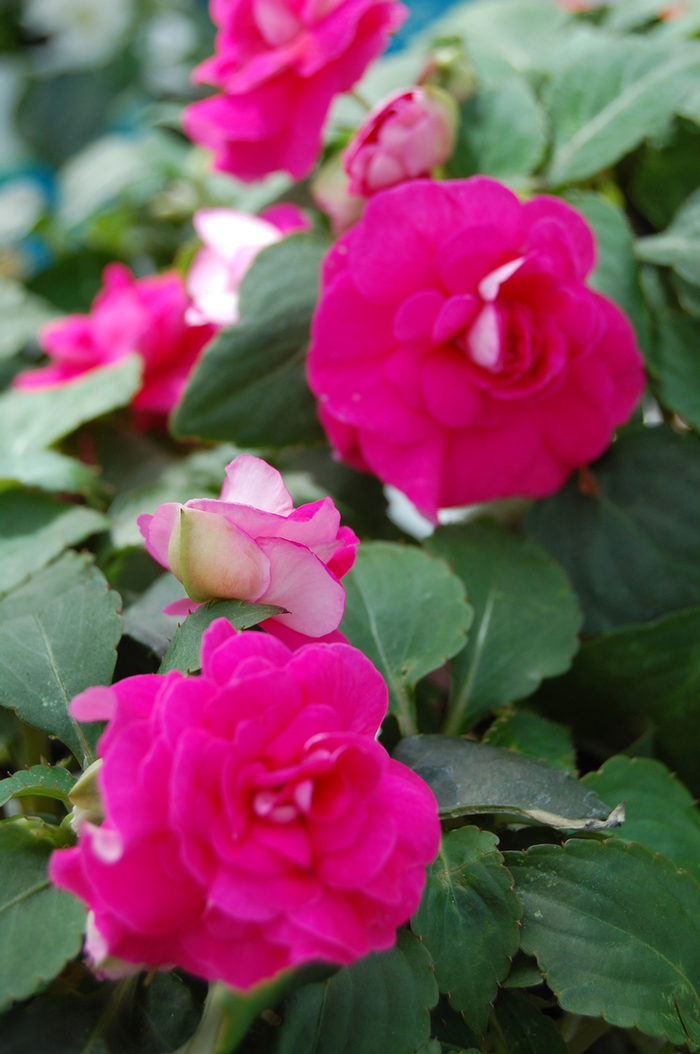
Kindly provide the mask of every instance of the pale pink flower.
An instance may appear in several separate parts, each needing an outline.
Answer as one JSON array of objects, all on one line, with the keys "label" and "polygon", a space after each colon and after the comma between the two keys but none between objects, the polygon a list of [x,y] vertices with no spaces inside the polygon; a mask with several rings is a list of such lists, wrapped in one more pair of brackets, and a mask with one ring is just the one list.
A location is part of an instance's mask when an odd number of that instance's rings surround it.
[{"label": "pale pink flower", "polygon": [[343,164],[350,181],[348,190],[350,194],[369,197],[378,191],[408,180],[429,176],[434,169],[446,163],[453,152],[458,124],[458,113],[455,100],[447,93],[430,85],[397,91],[382,100],[373,108],[343,153]]},{"label": "pale pink flower", "polygon": [[177,602],[164,610],[169,614],[184,614],[203,602],[215,599],[235,599],[281,606],[289,612],[265,621],[265,627],[291,643],[297,634],[318,638],[336,632],[344,611],[345,593],[339,579],[353,566],[358,540],[349,528],[340,526],[340,516],[330,497],[295,509],[280,473],[258,457],[239,455],[228,465],[220,499],[193,499],[184,504],[170,503],[160,506],[154,515],[144,514],[137,520],[149,553],[181,581],[192,601]]},{"label": "pale pink flower", "polygon": [[126,973],[125,963],[178,966],[205,978],[245,989],[291,966],[311,960],[345,963],[394,944],[396,927],[407,921],[419,904],[427,866],[439,850],[440,830],[435,799],[425,783],[413,772],[391,759],[375,738],[387,708],[387,691],[382,678],[366,657],[346,644],[310,644],[293,653],[278,640],[255,631],[239,634],[221,618],[203,634],[201,677],[143,675],[123,679],[111,687],[109,707],[101,696],[93,707],[90,690],[76,699],[71,712],[77,720],[110,720],[97,748],[104,762],[98,776],[105,816],[102,826],[83,823],[77,847],[54,852],[49,871],[52,882],[81,898],[92,911],[89,951],[101,966]]},{"label": "pale pink flower", "polygon": [[200,209],[194,214],[193,225],[204,246],[195,256],[187,276],[187,289],[193,301],[185,316],[192,325],[211,323],[221,326],[234,325],[239,319],[239,291],[242,280],[259,252],[264,248],[281,240],[286,234],[309,229],[310,223],[301,209],[291,205],[280,205],[272,208],[260,217],[221,207]]}]

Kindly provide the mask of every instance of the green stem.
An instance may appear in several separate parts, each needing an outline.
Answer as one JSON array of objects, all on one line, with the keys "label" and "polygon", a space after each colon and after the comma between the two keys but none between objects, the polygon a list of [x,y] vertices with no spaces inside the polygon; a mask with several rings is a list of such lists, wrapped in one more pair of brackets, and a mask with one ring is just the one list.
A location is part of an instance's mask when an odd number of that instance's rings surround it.
[{"label": "green stem", "polygon": [[259,984],[245,993],[236,991],[219,982],[210,985],[201,1021],[196,1032],[185,1045],[173,1054],[233,1054],[247,1034],[252,1024],[262,1011],[273,1006],[285,992],[292,972],[287,969],[268,981]]},{"label": "green stem", "polygon": [[365,111],[369,112],[371,110],[371,106],[356,90],[352,90],[348,93]]},{"label": "green stem", "polygon": [[415,708],[415,702],[413,690],[408,685],[394,683],[397,708],[396,716],[402,738],[418,735],[418,731]]}]

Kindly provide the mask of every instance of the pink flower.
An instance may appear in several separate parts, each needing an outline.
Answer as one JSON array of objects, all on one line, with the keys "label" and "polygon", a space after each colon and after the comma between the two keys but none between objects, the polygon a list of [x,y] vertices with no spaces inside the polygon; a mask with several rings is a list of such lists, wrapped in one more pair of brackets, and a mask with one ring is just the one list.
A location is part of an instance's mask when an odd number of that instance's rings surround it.
[{"label": "pink flower", "polygon": [[387,693],[382,677],[360,652],[344,644],[312,644],[292,653],[278,640],[255,631],[239,634],[220,618],[203,635],[201,677],[147,675],[125,678],[111,688],[111,707],[100,697],[93,706],[90,689],[74,700],[71,713],[79,720],[111,718],[97,749],[104,761],[98,777],[106,817],[101,827],[83,823],[77,848],[55,851],[50,863],[51,881],[81,898],[94,913],[91,947],[100,954],[133,963],[174,964],[203,977],[245,989],[282,969],[314,958],[343,964],[395,942],[395,930],[418,907],[427,866],[439,848],[440,831],[435,800],[420,777],[390,758],[374,738],[386,711]]},{"label": "pink flower", "polygon": [[275,170],[287,170],[295,180],[309,174],[321,149],[321,131],[333,96],[350,89],[360,78],[368,64],[382,52],[389,34],[405,19],[406,9],[395,0],[210,0],[211,17],[219,29],[216,39],[216,54],[197,68],[194,79],[217,86],[224,93],[189,106],[182,117],[185,131],[192,140],[215,151],[214,167],[251,182]]},{"label": "pink flower", "polygon": [[449,94],[430,86],[397,91],[375,106],[343,153],[343,165],[350,180],[349,193],[367,197],[379,191],[410,179],[429,176],[433,169],[444,164],[453,152],[458,122],[456,102]]},{"label": "pink flower", "polygon": [[340,517],[330,497],[295,509],[279,472],[260,459],[249,455],[239,455],[228,465],[220,499],[194,499],[183,505],[171,503],[160,506],[154,515],[144,514],[137,520],[149,553],[180,580],[195,604],[179,602],[164,609],[168,614],[180,614],[216,597],[279,605],[289,612],[265,621],[265,627],[291,644],[299,633],[316,639],[336,631],[344,612],[345,592],[339,580],[353,565],[358,539],[348,527],[340,527]]},{"label": "pink flower", "polygon": [[133,352],[139,352],[144,362],[143,385],[132,403],[137,410],[166,415],[179,399],[189,374],[203,347],[216,332],[211,325],[189,326],[185,319],[189,301],[179,274],[172,272],[157,276],[135,279],[126,266],[114,262],[103,271],[103,287],[95,298],[89,315],[73,315],[47,324],[40,330],[39,344],[52,360],[46,367],[21,373],[14,379],[15,386],[27,389],[51,387],[73,379],[92,369],[116,362]]},{"label": "pink flower", "polygon": [[309,384],[320,401],[320,418],[340,457],[402,490],[427,517],[436,518],[436,509],[518,495],[541,497],[558,490],[572,470],[603,453],[615,427],[625,422],[643,390],[643,367],[630,323],[615,305],[583,284],[595,263],[593,234],[580,214],[559,199],[539,196],[523,204],[501,184],[483,176],[461,181],[412,181],[371,197],[361,221],[337,242],[326,257],[324,287],[313,325],[308,367]]},{"label": "pink flower", "polygon": [[187,275],[187,289],[194,302],[185,315],[189,324],[212,323],[221,326],[233,325],[239,318],[238,302],[240,285],[258,253],[265,247],[281,240],[286,234],[309,229],[310,223],[301,209],[291,205],[280,205],[272,208],[263,216],[254,216],[226,208],[199,209],[193,216],[193,225],[204,246],[195,256]]}]

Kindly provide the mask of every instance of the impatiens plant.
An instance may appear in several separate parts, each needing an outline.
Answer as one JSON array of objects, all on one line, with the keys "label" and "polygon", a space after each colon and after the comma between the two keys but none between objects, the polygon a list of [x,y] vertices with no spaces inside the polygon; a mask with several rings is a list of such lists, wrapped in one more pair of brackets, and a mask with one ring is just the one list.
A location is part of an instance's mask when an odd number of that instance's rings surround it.
[{"label": "impatiens plant", "polygon": [[122,4],[90,21],[93,0],[7,6],[0,13],[0,49],[21,52],[0,74],[23,77],[15,136],[23,143],[0,197],[0,1054],[668,1054],[700,1048],[700,490],[700,4],[697,0],[467,0],[414,34],[399,0],[220,0]]}]

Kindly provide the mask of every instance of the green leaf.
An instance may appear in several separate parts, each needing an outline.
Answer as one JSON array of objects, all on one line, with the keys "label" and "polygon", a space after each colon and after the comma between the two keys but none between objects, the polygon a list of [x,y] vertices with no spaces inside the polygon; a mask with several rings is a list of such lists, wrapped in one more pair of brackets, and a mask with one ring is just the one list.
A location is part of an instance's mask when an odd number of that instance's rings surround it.
[{"label": "green leaf", "polygon": [[110,1054],[103,1038],[97,1038],[96,1031],[110,994],[111,986],[101,984],[92,992],[84,994],[69,990],[58,993],[50,990],[13,1007],[3,1015],[0,1033],[0,1054],[82,1054]]},{"label": "green leaf", "polygon": [[562,564],[574,586],[584,610],[584,633],[597,634],[619,625],[647,621],[662,614],[700,602],[700,569],[697,558],[697,541],[700,529],[700,441],[692,434],[681,436],[665,425],[654,428],[629,427],[591,469],[601,490],[597,498],[581,494],[574,477],[555,497],[534,503],[525,520],[526,531]]},{"label": "green leaf", "polygon": [[431,954],[439,990],[449,994],[451,1006],[463,1013],[468,1025],[477,1033],[483,1033],[487,1026],[490,1008],[519,945],[519,920],[522,913],[510,874],[503,865],[503,858],[496,848],[499,838],[475,827],[464,827],[443,836],[439,854],[429,869],[421,903],[411,922],[413,931],[419,936]]},{"label": "green leaf", "polygon": [[700,605],[647,623],[620,628],[584,644],[569,673],[562,678],[544,687],[538,699],[547,700],[564,697],[570,711],[585,707],[603,723],[620,714],[649,715],[660,721],[684,715],[697,702],[700,677]]},{"label": "green leaf", "polygon": [[536,759],[572,775],[576,773],[576,761],[574,748],[569,731],[563,726],[531,712],[522,710],[515,711],[511,710],[500,716],[496,720],[483,736],[482,742],[487,745],[513,751]]},{"label": "green leaf", "polygon": [[237,1049],[262,1011],[273,1007],[299,983],[300,971],[284,970],[246,990],[233,989],[220,982],[210,984],[202,1018],[195,1035],[175,1054],[229,1054]]},{"label": "green leaf", "polygon": [[700,68],[700,49],[691,44],[669,49],[640,37],[600,41],[596,47],[577,57],[573,63],[555,72],[545,94],[554,133],[553,157],[547,174],[549,185],[554,186],[585,179],[614,164],[660,127],[670,118],[691,88]]},{"label": "green leaf", "polygon": [[166,652],[158,672],[163,674],[175,669],[185,673],[193,673],[201,668],[200,654],[202,635],[215,619],[224,617],[238,630],[249,629],[266,619],[281,613],[285,610],[275,605],[257,604],[234,600],[223,600],[203,605],[186,618],[175,634]]},{"label": "green leaf", "polygon": [[83,377],[55,388],[30,391],[11,390],[0,397],[0,480],[15,480],[51,490],[88,491],[95,483],[95,477],[88,467],[46,448],[73,432],[82,424],[127,404],[140,386],[142,361],[139,355],[131,355],[115,365],[90,371]]},{"label": "green leaf", "polygon": [[447,996],[442,995],[435,1007],[431,1012],[431,1034],[449,1051],[456,1050],[460,1051],[465,1050],[469,1053],[468,1048],[472,1048],[478,1043],[478,1039],[471,1028],[467,1025],[463,1015],[452,1007]]},{"label": "green leaf", "polygon": [[12,776],[0,781],[0,807],[11,799],[27,796],[41,796],[58,799],[68,804],[68,796],[75,782],[74,778],[65,768],[36,765],[28,769],[16,771]]},{"label": "green leaf", "polygon": [[535,959],[519,951],[514,960],[508,975],[502,985],[506,988],[528,988],[541,984],[543,979]]},{"label": "green leaf", "polygon": [[193,436],[211,440],[229,440],[244,446],[272,448],[320,442],[324,435],[316,417],[315,401],[305,382],[305,360],[310,323],[318,294],[319,263],[328,247],[327,239],[315,234],[296,234],[261,251],[245,278],[241,290],[241,323],[222,332],[205,351],[172,418],[172,431],[178,437]]},{"label": "green leaf", "polygon": [[639,283],[639,270],[634,254],[631,229],[623,212],[601,195],[588,192],[568,192],[564,198],[582,213],[593,229],[597,245],[597,266],[587,281],[588,285],[617,303],[633,324],[639,346],[644,353],[648,354],[651,344],[651,316]]},{"label": "green leaf", "polygon": [[8,278],[1,278],[0,283],[0,360],[7,358],[22,350],[27,343],[35,337],[38,329],[42,324],[56,317],[59,313],[48,303],[28,292],[22,284]]},{"label": "green leaf", "polygon": [[534,954],[561,1006],[569,1012],[594,1017],[602,1015],[610,1024],[625,1028],[635,1027],[652,1036],[667,1036],[673,1043],[700,1042],[700,888],[687,872],[679,872],[671,861],[635,843],[627,845],[613,838],[605,842],[573,839],[560,846],[538,845],[523,853],[505,854],[523,905],[522,948]]},{"label": "green leaf", "polygon": [[0,887],[0,1010],[6,1009],[11,1002],[27,998],[39,987],[57,975],[66,963],[80,951],[86,911],[82,904],[72,896],[51,886],[46,872],[49,857],[53,847],[49,841],[34,837],[15,823],[0,825],[0,871],[3,877]]},{"label": "green leaf", "polygon": [[429,953],[419,940],[406,930],[398,930],[396,947],[388,951],[374,953],[341,970],[324,983],[307,985],[296,992],[283,1007],[284,1023],[279,1030],[274,1054],[412,1054],[429,1040],[429,1009],[437,1003],[438,993]]},{"label": "green leaf", "polygon": [[[128,1027],[128,1054],[161,1054],[174,1051],[195,1032],[202,1016],[202,1005],[189,984],[175,972],[157,972],[147,982],[140,980]],[[126,1023],[122,1014],[122,1029]]]},{"label": "green leaf", "polygon": [[655,390],[661,402],[671,411],[679,414],[696,429],[700,431],[700,362],[697,349],[700,345],[700,321],[676,313],[660,321],[652,364],[652,372],[657,382]]},{"label": "green leaf", "polygon": [[661,762],[648,758],[631,758],[624,755],[617,755],[606,762],[598,772],[591,772],[582,778],[583,783],[614,805],[624,801],[626,818],[623,827],[613,835],[624,841],[640,842],[653,851],[663,853],[700,881],[700,814],[690,793],[683,785]]},{"label": "green leaf", "polygon": [[346,592],[345,614],[340,628],[353,645],[365,653],[383,675],[389,689],[391,709],[397,714],[406,734],[415,725],[411,690],[418,680],[456,654],[464,646],[465,634],[472,620],[472,609],[465,601],[463,585],[444,562],[417,548],[381,542],[365,543],[360,547],[354,567],[343,579]]},{"label": "green leaf", "polygon": [[674,215],[686,199],[700,185],[700,171],[697,164],[698,150],[700,146],[700,129],[688,121],[679,120],[676,125],[675,133],[669,142],[665,142],[662,146],[647,144],[635,163],[626,190],[632,204],[658,230],[662,230],[670,224]]},{"label": "green leaf", "polygon": [[510,1054],[566,1054],[567,1048],[552,1019],[544,1015],[528,997],[504,990],[500,995],[496,1009],[497,1018],[508,1044]]},{"label": "green leaf", "polygon": [[82,763],[94,761],[93,747],[100,725],[80,725],[69,716],[68,707],[73,696],[91,686],[110,683],[116,659],[116,647],[121,635],[122,621],[118,613],[121,604],[119,595],[109,589],[106,580],[87,558],[68,552],[62,559],[31,578],[27,584],[0,600],[0,704],[16,711],[25,722],[61,739]]},{"label": "green leaf", "polygon": [[148,647],[160,657],[164,656],[182,620],[182,616],[171,616],[163,614],[163,608],[171,603],[185,598],[186,594],[183,586],[170,572],[159,576],[144,592],[141,597],[128,607],[123,615],[124,633]]},{"label": "green leaf", "polygon": [[514,76],[497,86],[483,91],[466,102],[462,108],[461,121],[455,151],[448,165],[450,175],[457,178],[481,173],[502,179],[527,175],[536,169],[542,160],[547,144],[547,130],[545,113],[526,80],[519,76]]},{"label": "green leaf", "polygon": [[567,669],[577,648],[581,616],[575,596],[563,572],[540,547],[527,540],[515,536],[491,520],[480,520],[469,525],[440,528],[426,543],[426,548],[444,558],[464,583],[476,616],[466,646],[453,660],[450,711],[445,729],[450,735],[469,729],[493,708],[530,695],[545,677],[556,675]]},{"label": "green leaf", "polygon": [[81,506],[61,504],[43,495],[18,489],[11,489],[0,493],[0,596],[14,588],[31,574],[39,570],[69,546],[78,543],[89,535],[109,528],[109,520],[95,510]]},{"label": "green leaf", "polygon": [[422,735],[401,740],[394,752],[394,758],[412,769],[428,784],[436,798],[441,818],[446,819],[467,815],[498,814],[567,830],[603,830],[620,825],[620,813],[614,814],[596,795],[565,773],[527,757],[462,738],[439,735]]},{"label": "green leaf", "polygon": [[637,239],[635,246],[636,257],[643,262],[672,267],[683,278],[695,285],[700,285],[700,190],[693,193],[679,209],[669,227],[661,233]]}]

